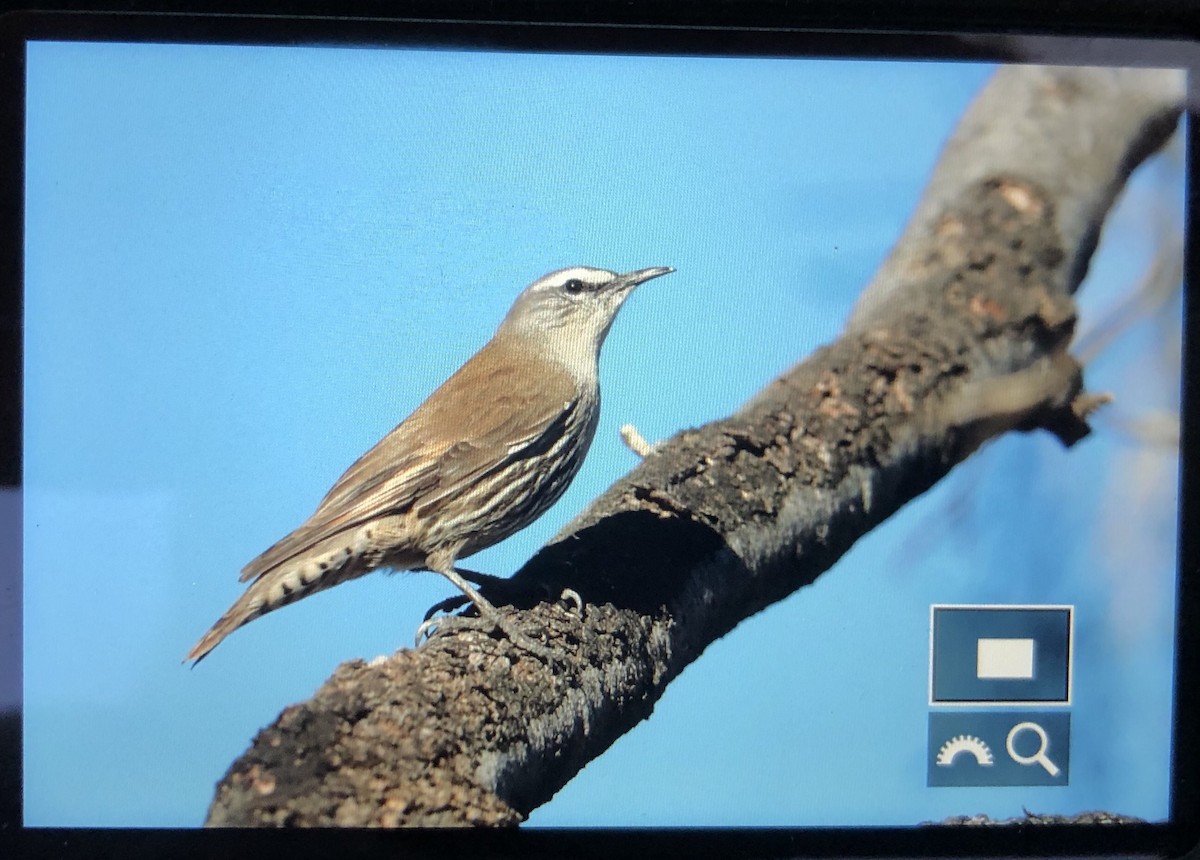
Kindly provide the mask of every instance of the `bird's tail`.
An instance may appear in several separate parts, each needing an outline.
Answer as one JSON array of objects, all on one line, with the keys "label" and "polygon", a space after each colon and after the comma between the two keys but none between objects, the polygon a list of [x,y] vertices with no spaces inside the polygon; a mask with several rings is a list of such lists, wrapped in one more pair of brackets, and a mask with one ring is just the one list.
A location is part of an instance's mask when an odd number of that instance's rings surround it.
[{"label": "bird's tail", "polygon": [[262,581],[253,584],[220,618],[191,649],[185,658],[185,662],[190,661],[199,662],[228,635],[239,627],[260,616],[274,607],[269,607],[263,602],[260,586]]},{"label": "bird's tail", "polygon": [[316,592],[365,573],[366,569],[346,548],[293,559],[259,576],[188,653],[184,660],[198,662],[234,630],[265,614]]}]

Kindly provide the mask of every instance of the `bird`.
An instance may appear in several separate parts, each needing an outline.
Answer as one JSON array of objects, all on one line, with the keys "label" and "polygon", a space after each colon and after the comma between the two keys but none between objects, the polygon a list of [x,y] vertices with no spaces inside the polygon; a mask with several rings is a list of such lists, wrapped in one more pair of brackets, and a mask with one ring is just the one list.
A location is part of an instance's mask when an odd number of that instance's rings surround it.
[{"label": "bird", "polygon": [[504,622],[495,608],[466,581],[496,579],[456,568],[458,561],[501,541],[535,521],[561,496],[578,472],[595,434],[600,410],[599,359],[601,347],[621,306],[639,284],[675,271],[670,267],[643,268],[622,274],[600,268],[577,266],[556,270],[532,282],[519,295],[490,340],[407,417],[351,465],[334,484],[307,520],[243,567],[240,580],[251,584],[184,657],[195,665],[233,631],[268,612],[377,569],[435,571],[453,583],[487,621],[518,643],[535,650],[532,642]]}]

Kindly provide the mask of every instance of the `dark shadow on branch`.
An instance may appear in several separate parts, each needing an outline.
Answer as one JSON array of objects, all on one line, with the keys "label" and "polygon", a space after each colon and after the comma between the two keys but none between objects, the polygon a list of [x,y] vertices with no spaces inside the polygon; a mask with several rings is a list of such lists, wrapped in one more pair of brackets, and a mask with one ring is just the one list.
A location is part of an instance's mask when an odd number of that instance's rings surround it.
[{"label": "dark shadow on branch", "polygon": [[629,610],[642,615],[661,613],[681,590],[691,570],[728,547],[715,530],[693,520],[656,514],[644,509],[620,512],[585,527],[568,538],[543,548],[512,578],[516,584],[552,597],[569,588],[579,594],[585,605],[608,604],[619,610]]}]

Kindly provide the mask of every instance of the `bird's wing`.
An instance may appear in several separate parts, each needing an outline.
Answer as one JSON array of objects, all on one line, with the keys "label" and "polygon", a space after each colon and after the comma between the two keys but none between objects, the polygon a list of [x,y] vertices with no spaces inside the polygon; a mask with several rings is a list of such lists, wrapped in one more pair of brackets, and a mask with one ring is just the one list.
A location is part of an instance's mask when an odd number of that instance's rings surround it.
[{"label": "bird's wing", "polygon": [[453,411],[453,415],[437,416],[436,425],[456,428],[453,441],[437,459],[438,484],[420,497],[421,505],[435,504],[442,498],[460,492],[481,476],[502,468],[516,459],[540,454],[561,435],[574,412],[580,408],[580,392],[574,381],[566,372],[543,364],[534,375],[526,365],[515,365],[503,362],[484,363],[485,379],[474,380],[470,363],[444,386],[447,396],[426,404]]},{"label": "bird's wing", "polygon": [[[242,570],[240,580],[244,581],[257,578],[283,564],[300,556],[316,545],[341,532],[350,530],[387,513],[406,510],[422,492],[437,483],[435,463],[415,456],[402,457],[390,466],[369,471],[372,465],[381,466],[381,460],[376,457],[364,464],[367,457],[378,450],[377,446],[356,462],[330,492],[314,514],[304,523],[250,562]],[[354,470],[364,475],[360,485],[347,485],[346,478]]]},{"label": "bird's wing", "polygon": [[418,500],[424,509],[432,509],[476,485],[484,477],[502,470],[516,461],[545,453],[564,433],[573,413],[579,408],[579,399],[558,403],[557,407],[534,416],[526,416],[519,422],[504,422],[494,427],[491,434],[456,443],[438,459],[438,483]]},{"label": "bird's wing", "polygon": [[535,375],[506,363],[489,360],[489,344],[451,377],[412,414],[361,457],[337,480],[308,521],[242,568],[241,581],[256,578],[303,553],[331,537],[382,516],[403,512],[418,502],[461,490],[466,482],[534,446],[561,424],[579,404],[575,384],[556,373]]}]

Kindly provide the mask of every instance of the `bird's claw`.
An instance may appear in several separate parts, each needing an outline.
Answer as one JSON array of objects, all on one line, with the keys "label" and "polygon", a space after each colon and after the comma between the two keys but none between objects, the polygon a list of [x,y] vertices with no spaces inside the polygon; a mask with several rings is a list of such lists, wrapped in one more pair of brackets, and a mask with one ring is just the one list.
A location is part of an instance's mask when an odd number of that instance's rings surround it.
[{"label": "bird's claw", "polygon": [[[466,592],[448,598],[436,604],[427,611],[415,635],[415,647],[420,647],[423,643],[432,639],[436,631],[465,626],[473,629],[490,631],[498,630],[517,646],[547,661],[562,661],[565,656],[555,649],[535,641],[517,629],[510,619],[500,614],[488,601],[477,595],[478,602]],[[559,603],[568,605],[569,610],[582,617],[584,601],[577,591],[564,587],[558,599]],[[470,617],[448,614],[455,610],[472,604],[479,617]],[[439,612],[447,614],[435,618]]]},{"label": "bird's claw", "polygon": [[417,628],[414,647],[420,647],[425,642],[432,640],[436,632],[456,628],[467,628],[489,633],[494,630],[499,630],[501,634],[515,645],[548,662],[565,662],[565,655],[556,649],[535,641],[514,627],[510,619],[498,615],[483,617],[469,617],[458,615],[450,615],[427,619]]},{"label": "bird's claw", "polygon": [[571,604],[575,614],[582,616],[584,606],[584,602],[581,596],[574,590],[570,588],[564,588],[559,597],[560,604]]},{"label": "bird's claw", "polygon": [[[442,600],[427,610],[423,618],[423,622],[428,622],[438,613],[449,614],[472,603],[466,595],[460,594]],[[564,588],[558,598],[559,604],[569,604],[571,611],[578,615],[582,615],[585,602],[578,592],[570,588]]]},{"label": "bird's claw", "polygon": [[484,632],[489,632],[497,626],[489,619],[456,615],[447,615],[435,618],[428,618],[418,626],[415,636],[415,647],[419,647],[425,642],[431,641],[438,633],[454,629],[472,629]]},{"label": "bird's claw", "polygon": [[440,618],[431,618],[428,614],[416,630],[414,642],[414,647],[420,647],[424,640],[432,638],[433,633],[444,619]]},{"label": "bird's claw", "polygon": [[436,604],[427,611],[424,616],[424,621],[429,622],[436,614],[440,612],[447,614],[472,602],[466,595],[461,594],[450,597]]}]

